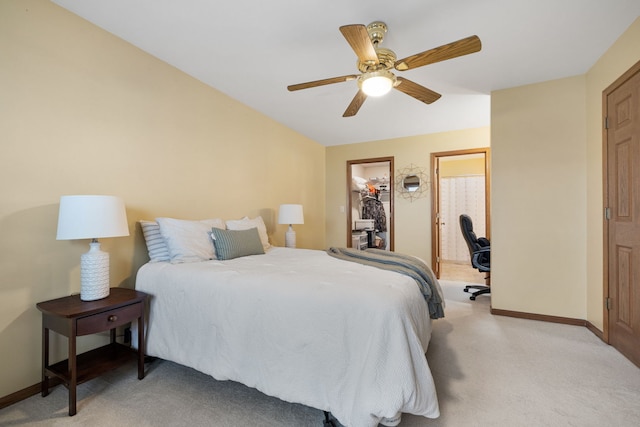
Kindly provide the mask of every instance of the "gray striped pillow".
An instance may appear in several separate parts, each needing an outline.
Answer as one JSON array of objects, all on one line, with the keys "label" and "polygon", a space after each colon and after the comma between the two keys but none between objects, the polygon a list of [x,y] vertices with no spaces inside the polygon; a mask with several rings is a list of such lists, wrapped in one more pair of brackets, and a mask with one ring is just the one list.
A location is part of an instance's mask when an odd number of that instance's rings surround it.
[{"label": "gray striped pillow", "polygon": [[218,260],[227,260],[250,255],[265,254],[264,250],[257,227],[245,230],[224,230],[217,228],[212,228],[211,234],[215,248]]},{"label": "gray striped pillow", "polygon": [[164,239],[160,232],[159,224],[154,221],[139,220],[141,226],[148,251],[150,262],[165,262],[170,260],[170,256],[168,248]]}]

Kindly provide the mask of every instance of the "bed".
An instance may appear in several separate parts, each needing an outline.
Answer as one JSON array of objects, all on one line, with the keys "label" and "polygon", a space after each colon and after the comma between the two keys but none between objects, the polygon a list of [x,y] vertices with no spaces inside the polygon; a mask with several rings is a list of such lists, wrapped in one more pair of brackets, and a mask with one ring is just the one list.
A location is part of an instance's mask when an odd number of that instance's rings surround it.
[{"label": "bed", "polygon": [[[285,401],[307,405],[330,413],[344,426],[397,425],[402,412],[432,418],[440,416],[433,379],[425,355],[431,334],[432,321],[424,295],[414,279],[403,274],[332,257],[325,251],[275,247],[265,244],[262,252],[225,259],[214,259],[186,262],[152,259],[138,270],[135,288],[150,295],[146,342],[147,355],[179,363],[210,375],[218,380],[233,380]],[[149,248],[154,244],[147,239]]]}]

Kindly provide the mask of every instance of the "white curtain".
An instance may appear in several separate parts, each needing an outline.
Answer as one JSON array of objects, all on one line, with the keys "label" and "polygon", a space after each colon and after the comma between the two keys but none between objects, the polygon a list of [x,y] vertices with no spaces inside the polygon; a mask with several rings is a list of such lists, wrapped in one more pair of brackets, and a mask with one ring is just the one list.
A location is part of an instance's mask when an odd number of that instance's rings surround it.
[{"label": "white curtain", "polygon": [[469,251],[460,230],[459,217],[462,213],[469,215],[473,222],[474,231],[478,237],[485,237],[485,176],[478,176],[466,176],[442,178],[440,182],[440,205],[441,223],[445,223],[441,227],[441,257],[443,261],[469,262]]}]

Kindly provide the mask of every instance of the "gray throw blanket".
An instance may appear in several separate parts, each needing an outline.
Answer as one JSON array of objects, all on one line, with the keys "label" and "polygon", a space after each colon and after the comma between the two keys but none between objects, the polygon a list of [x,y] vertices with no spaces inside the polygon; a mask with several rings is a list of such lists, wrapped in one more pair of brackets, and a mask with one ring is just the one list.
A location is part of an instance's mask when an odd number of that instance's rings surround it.
[{"label": "gray throw blanket", "polygon": [[354,262],[400,273],[413,278],[416,282],[427,303],[431,319],[444,318],[443,299],[439,285],[432,271],[426,264],[416,257],[378,249],[372,249],[360,250],[349,248],[341,248],[331,247],[326,251],[329,255],[339,259]]}]

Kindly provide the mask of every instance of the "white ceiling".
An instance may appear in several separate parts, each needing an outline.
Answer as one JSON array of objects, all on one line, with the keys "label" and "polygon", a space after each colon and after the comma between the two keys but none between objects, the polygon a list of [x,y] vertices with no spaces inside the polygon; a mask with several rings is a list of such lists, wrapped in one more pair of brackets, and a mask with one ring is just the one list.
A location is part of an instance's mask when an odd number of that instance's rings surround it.
[{"label": "white ceiling", "polygon": [[[490,91],[585,73],[640,14],[640,0],[231,0],[52,0],[52,1],[237,100],[326,146],[424,134],[490,125]],[[479,36],[483,46],[480,52],[396,74],[443,94],[437,102],[426,105],[398,91],[381,98],[368,98],[355,117],[343,118],[342,114],[357,91],[357,83],[352,81],[292,92],[286,91],[288,85],[356,73],[356,56],[337,28],[349,24],[367,24],[378,20],[387,23],[388,32],[381,46],[392,49],[400,59],[474,34]]]}]

